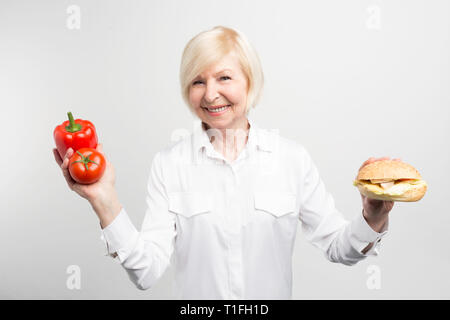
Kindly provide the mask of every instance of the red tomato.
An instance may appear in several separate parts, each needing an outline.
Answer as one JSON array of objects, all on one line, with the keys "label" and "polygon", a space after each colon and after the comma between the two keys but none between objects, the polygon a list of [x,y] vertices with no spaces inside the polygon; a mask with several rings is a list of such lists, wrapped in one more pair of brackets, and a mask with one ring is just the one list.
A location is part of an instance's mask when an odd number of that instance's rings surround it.
[{"label": "red tomato", "polygon": [[91,148],[80,148],[75,152],[69,160],[69,170],[70,174],[75,181],[81,184],[91,184],[99,180],[102,176],[105,170],[106,166],[106,161],[103,155],[95,149]]}]

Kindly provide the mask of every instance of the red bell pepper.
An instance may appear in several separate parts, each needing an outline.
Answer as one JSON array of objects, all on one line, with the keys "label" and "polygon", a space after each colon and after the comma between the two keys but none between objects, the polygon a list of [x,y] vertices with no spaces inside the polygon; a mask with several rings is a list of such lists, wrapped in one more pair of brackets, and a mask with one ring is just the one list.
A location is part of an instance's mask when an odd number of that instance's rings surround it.
[{"label": "red bell pepper", "polygon": [[56,146],[61,158],[64,158],[66,151],[70,148],[74,149],[74,154],[78,149],[87,147],[95,149],[97,146],[98,140],[96,132],[95,127],[91,121],[79,119],[74,120],[71,112],[67,112],[69,120],[64,121],[62,124],[57,126],[54,130],[54,138]]}]

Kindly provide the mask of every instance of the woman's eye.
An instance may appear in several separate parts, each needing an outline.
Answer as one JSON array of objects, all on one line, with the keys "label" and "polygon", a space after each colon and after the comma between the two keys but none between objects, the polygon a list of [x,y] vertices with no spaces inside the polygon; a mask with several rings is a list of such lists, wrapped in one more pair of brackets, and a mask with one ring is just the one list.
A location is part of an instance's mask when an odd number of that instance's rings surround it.
[{"label": "woman's eye", "polygon": [[227,76],[223,76],[219,79],[224,80],[231,80],[231,78]]},{"label": "woman's eye", "polygon": [[199,81],[195,81],[194,80],[193,85],[201,84],[203,82],[201,81],[197,80]]}]

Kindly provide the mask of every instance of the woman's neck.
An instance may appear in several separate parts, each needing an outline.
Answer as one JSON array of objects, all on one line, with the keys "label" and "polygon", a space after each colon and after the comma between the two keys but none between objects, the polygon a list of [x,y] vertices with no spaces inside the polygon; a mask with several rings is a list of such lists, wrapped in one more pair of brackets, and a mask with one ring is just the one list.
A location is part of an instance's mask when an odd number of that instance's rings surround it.
[{"label": "woman's neck", "polygon": [[207,123],[202,122],[203,129],[206,130],[211,143],[216,151],[223,155],[227,159],[231,161],[236,159],[247,143],[250,126],[247,118],[244,118],[241,122],[230,128],[211,128]]}]

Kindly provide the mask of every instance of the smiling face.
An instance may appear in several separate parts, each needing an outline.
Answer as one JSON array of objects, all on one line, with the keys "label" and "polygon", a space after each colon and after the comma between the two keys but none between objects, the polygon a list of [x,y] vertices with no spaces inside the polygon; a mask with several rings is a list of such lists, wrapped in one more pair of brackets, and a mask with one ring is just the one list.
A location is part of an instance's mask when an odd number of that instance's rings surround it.
[{"label": "smiling face", "polygon": [[238,58],[234,54],[229,54],[222,59],[205,70],[192,81],[189,91],[189,102],[196,114],[209,128],[224,129],[235,129],[247,125],[246,114],[247,95],[248,83],[247,78],[241,68]]}]

